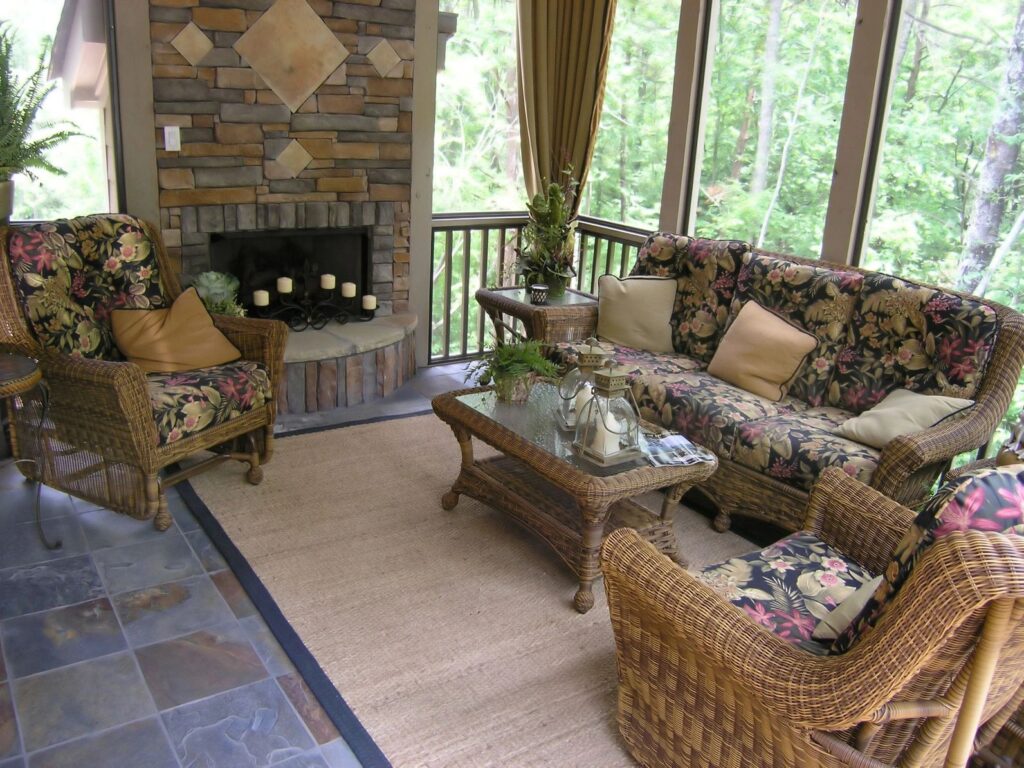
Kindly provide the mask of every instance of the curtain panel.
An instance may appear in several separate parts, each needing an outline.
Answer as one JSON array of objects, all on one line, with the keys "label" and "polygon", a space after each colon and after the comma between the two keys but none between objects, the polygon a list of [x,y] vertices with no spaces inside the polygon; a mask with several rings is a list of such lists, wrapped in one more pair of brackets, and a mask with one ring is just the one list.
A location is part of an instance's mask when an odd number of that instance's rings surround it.
[{"label": "curtain panel", "polygon": [[[601,110],[615,13],[616,0],[518,0],[517,39],[520,130],[526,188],[530,199],[542,189],[544,182],[559,181],[562,170],[569,166],[581,189],[585,183],[595,143]],[[577,196],[574,213],[580,204]]]}]

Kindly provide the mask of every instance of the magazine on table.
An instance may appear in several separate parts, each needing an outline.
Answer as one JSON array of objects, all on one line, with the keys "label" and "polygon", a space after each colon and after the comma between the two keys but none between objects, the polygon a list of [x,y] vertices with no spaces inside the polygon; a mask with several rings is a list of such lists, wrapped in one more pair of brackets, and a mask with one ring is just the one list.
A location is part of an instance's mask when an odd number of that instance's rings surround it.
[{"label": "magazine on table", "polygon": [[706,449],[693,443],[683,435],[669,432],[655,434],[644,432],[642,436],[645,444],[644,449],[650,464],[654,466],[674,466],[687,465],[714,460],[714,455]]}]

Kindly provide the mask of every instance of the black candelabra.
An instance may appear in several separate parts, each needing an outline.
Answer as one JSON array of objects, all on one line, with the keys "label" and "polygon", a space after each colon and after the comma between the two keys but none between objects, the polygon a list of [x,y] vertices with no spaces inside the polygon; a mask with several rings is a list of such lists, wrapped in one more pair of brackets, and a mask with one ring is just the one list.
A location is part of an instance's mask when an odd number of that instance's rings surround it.
[{"label": "black candelabra", "polygon": [[324,328],[329,322],[334,321],[345,325],[349,320],[368,321],[374,319],[375,309],[355,308],[356,297],[340,297],[332,290],[320,288],[311,291],[307,289],[297,298],[292,291],[278,293],[277,302],[273,305],[255,306],[255,315],[262,318],[282,319],[294,331],[302,331],[311,327],[316,330]]}]

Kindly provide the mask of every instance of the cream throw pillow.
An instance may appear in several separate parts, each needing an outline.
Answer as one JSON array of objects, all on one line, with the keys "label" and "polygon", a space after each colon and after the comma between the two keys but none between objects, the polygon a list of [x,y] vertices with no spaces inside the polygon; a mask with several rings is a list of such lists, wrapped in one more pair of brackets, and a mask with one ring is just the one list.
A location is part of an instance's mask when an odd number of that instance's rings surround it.
[{"label": "cream throw pillow", "polygon": [[169,372],[209,367],[237,360],[241,352],[217,329],[196,290],[193,286],[183,292],[168,309],[142,310],[117,309],[112,312],[112,328],[116,345],[128,360],[138,365],[146,372]]},{"label": "cream throw pillow", "polygon": [[944,396],[922,394],[903,389],[893,391],[872,408],[845,422],[835,430],[835,434],[873,447],[881,449],[891,440],[900,435],[921,431],[935,425],[948,416],[973,405],[973,400]]},{"label": "cream throw pillow", "polygon": [[744,304],[724,335],[707,369],[708,373],[736,386],[770,400],[778,401],[786,394],[788,384],[794,377],[809,353],[817,347],[818,341],[814,335],[801,329],[752,301]]},{"label": "cream throw pillow", "polygon": [[879,575],[863,584],[838,605],[823,619],[819,622],[812,634],[812,638],[816,640],[834,640],[845,631],[847,627],[860,613],[868,601],[874,594],[883,577]]},{"label": "cream throw pillow", "polygon": [[598,337],[619,345],[659,353],[674,353],[670,322],[675,300],[677,285],[676,279],[647,276],[638,276],[621,279],[614,275],[607,274],[600,277],[598,283],[598,296],[599,302],[597,332]]}]

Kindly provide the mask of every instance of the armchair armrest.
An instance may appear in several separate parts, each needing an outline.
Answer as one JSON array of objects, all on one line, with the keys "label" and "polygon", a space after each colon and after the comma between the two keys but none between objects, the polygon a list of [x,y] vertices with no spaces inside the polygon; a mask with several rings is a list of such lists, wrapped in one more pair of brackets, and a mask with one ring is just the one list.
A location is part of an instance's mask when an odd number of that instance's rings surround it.
[{"label": "armchair armrest", "polygon": [[73,445],[96,450],[108,458],[120,459],[156,471],[155,454],[159,439],[144,372],[133,363],[93,360],[44,351],[39,359],[49,399],[49,415],[58,436],[64,436]]},{"label": "armchair armrest", "polygon": [[267,367],[272,385],[276,388],[283,371],[283,357],[288,334],[287,326],[280,321],[265,319],[213,315],[214,324],[240,351],[243,359],[259,362]]},{"label": "armchair armrest", "polygon": [[828,468],[821,474],[810,495],[804,526],[875,574],[881,573],[888,564],[895,548],[914,519],[913,511],[848,476],[839,468]]}]

